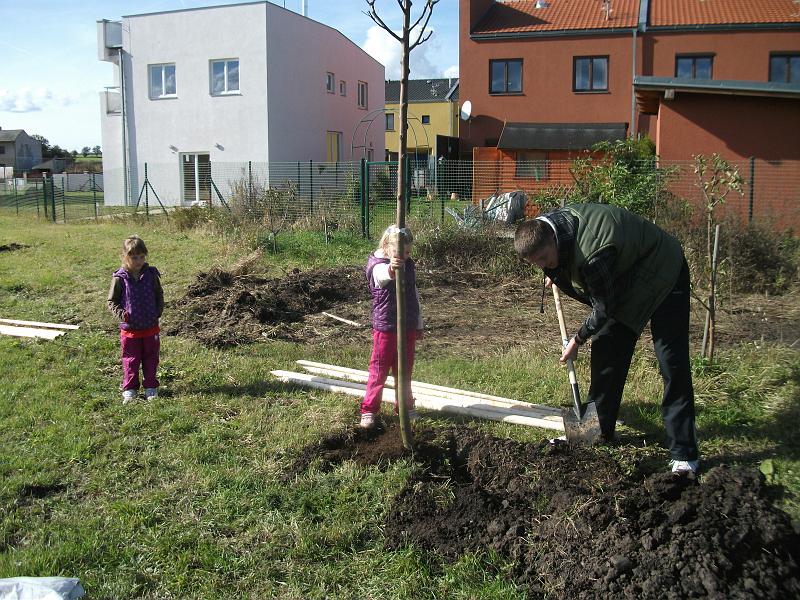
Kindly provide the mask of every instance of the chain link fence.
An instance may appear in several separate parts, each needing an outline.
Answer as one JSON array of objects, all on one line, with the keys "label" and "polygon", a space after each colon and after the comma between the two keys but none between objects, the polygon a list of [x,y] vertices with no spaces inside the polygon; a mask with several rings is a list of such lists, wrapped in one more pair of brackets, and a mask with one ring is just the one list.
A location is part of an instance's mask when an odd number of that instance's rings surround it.
[{"label": "chain link fence", "polygon": [[[213,206],[244,218],[263,221],[268,226],[278,220],[294,223],[305,220],[310,228],[349,227],[373,238],[395,220],[397,195],[397,162],[377,162],[211,163],[206,155],[181,155],[175,163],[141,163],[126,169],[106,169],[102,175],[55,176],[38,179],[0,179],[0,211],[26,213],[54,222],[107,218],[118,214],[168,212],[178,207]],[[505,192],[523,190],[528,199],[526,212],[530,217],[559,199],[581,197],[580,175],[573,161],[539,160],[481,161],[445,160],[409,163],[403,195],[410,218],[440,223],[468,212],[479,213],[483,202]],[[800,231],[800,163],[748,160],[730,163],[742,179],[741,190],[728,193],[724,202],[715,208],[716,218],[735,216],[743,223],[756,223],[778,231]],[[655,172],[647,186],[635,191],[641,200],[662,207],[686,205],[697,220],[704,218],[707,201],[693,161],[661,163],[648,162],[641,167]],[[606,193],[613,195],[615,182],[608,182]],[[648,194],[661,194],[660,198],[647,198]]]}]

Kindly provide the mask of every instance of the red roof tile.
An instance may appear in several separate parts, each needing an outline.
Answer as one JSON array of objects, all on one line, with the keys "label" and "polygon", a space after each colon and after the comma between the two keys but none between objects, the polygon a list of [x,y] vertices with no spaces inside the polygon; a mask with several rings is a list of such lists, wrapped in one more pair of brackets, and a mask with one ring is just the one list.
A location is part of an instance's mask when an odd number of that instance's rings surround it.
[{"label": "red roof tile", "polygon": [[485,17],[477,24],[472,33],[477,34],[512,33],[571,30],[621,28],[632,28],[638,24],[639,0],[611,0],[611,17],[606,21],[602,0],[547,0],[547,8],[535,8],[536,1],[518,0],[494,4]]},{"label": "red roof tile", "polygon": [[769,23],[800,23],[800,1],[794,0],[650,0],[650,9],[649,24],[655,26],[734,24]]}]

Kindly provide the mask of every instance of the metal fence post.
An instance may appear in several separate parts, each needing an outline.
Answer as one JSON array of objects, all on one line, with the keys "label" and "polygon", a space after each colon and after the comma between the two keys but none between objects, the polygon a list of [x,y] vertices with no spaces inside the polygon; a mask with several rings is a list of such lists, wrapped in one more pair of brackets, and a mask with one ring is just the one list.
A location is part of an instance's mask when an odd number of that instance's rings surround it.
[{"label": "metal fence post", "polygon": [[313,174],[313,160],[309,160],[309,166],[310,188],[310,212],[313,216],[314,208],[314,197]]},{"label": "metal fence post", "polygon": [[754,203],[755,172],[755,159],[752,155],[750,158],[750,180],[749,203],[749,223],[751,224],[753,219]]},{"label": "metal fence post", "polygon": [[146,218],[149,222],[149,189],[148,168],[148,164],[146,161],[144,164],[145,178],[144,182],[145,198],[145,204]]},{"label": "metal fence post", "polygon": [[[43,207],[45,218],[48,219],[49,217],[48,201],[47,192],[46,175],[42,174],[42,185]],[[37,191],[38,189],[38,183],[37,185]]]},{"label": "metal fence post", "polygon": [[62,210],[64,225],[67,221],[66,216],[66,192],[64,188],[64,178],[62,176]]},{"label": "metal fence post", "polygon": [[365,186],[365,171],[366,159],[361,158],[359,164],[360,168],[359,173],[359,193],[360,213],[362,229],[362,236],[366,238],[367,237],[366,224],[366,220],[365,201],[366,197]]},{"label": "metal fence post", "polygon": [[50,191],[51,207],[51,214],[53,223],[56,223],[56,205],[55,188],[54,179],[51,173],[50,181],[51,187]]},{"label": "metal fence post", "polygon": [[405,181],[406,183],[405,190],[403,190],[404,200],[406,204],[406,213],[410,215],[411,207],[411,175],[412,171],[410,157],[407,157],[405,164],[406,171],[405,176]]},{"label": "metal fence post", "polygon": [[371,220],[370,211],[370,163],[366,161],[365,166],[365,210],[366,232],[366,238],[369,239],[370,237],[370,218]]},{"label": "metal fence post", "polygon": [[248,202],[249,208],[253,209],[252,208],[254,204],[253,192],[252,171],[252,161],[248,161],[248,184],[249,188],[248,193]]},{"label": "metal fence post", "polygon": [[93,201],[94,206],[95,220],[98,221],[98,214],[97,199],[96,190],[95,175],[93,172],[91,178],[92,183]]},{"label": "metal fence post", "polygon": [[16,213],[19,214],[19,202],[17,194],[17,181],[12,171],[12,178],[14,186],[14,194],[16,209]]}]

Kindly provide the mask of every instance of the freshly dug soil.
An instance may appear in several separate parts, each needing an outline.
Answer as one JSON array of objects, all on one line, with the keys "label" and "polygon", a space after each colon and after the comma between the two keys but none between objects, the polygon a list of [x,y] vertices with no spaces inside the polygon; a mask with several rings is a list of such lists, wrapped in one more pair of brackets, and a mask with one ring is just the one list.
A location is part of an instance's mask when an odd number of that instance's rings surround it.
[{"label": "freshly dug soil", "polygon": [[[209,346],[229,346],[278,339],[307,344],[339,343],[344,335],[353,343],[371,345],[370,320],[371,304],[362,265],[292,272],[281,278],[267,278],[217,269],[199,274],[184,296],[167,307],[162,328],[165,334],[191,337]],[[456,351],[462,356],[479,357],[518,347],[555,354],[560,351],[560,338],[551,292],[546,292],[543,313],[541,278],[505,280],[482,272],[428,270],[420,264],[417,271],[426,333],[421,352]],[[726,299],[717,322],[717,349],[746,341],[791,344],[800,339],[800,305],[790,293],[784,296],[749,295]],[[569,329],[575,328],[588,314],[588,308],[568,298],[564,298],[564,310]],[[692,342],[699,345],[704,316],[698,303],[693,303]],[[324,311],[361,324],[360,329],[322,315]],[[642,338],[642,346],[650,351],[652,347],[647,329]]]},{"label": "freshly dug soil", "polygon": [[387,546],[398,549],[411,544],[449,562],[468,552],[495,551],[512,562],[515,582],[527,589],[531,598],[595,599],[732,598],[785,599],[800,597],[800,538],[787,515],[772,504],[760,473],[751,469],[716,467],[699,477],[641,470],[626,476],[607,452],[548,443],[528,444],[493,437],[458,425],[443,430],[417,429],[414,455],[405,452],[395,420],[384,429],[368,432],[352,428],[304,448],[286,475],[287,481],[301,474],[313,462],[326,470],[347,459],[363,464],[385,464],[404,456],[412,458],[418,468],[388,509],[384,525]]}]

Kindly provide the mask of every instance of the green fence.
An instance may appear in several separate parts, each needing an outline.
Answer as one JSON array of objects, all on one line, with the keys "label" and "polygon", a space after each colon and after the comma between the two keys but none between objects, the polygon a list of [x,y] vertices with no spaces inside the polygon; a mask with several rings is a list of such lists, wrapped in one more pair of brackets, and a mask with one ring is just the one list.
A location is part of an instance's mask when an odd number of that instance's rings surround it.
[{"label": "green fence", "polygon": [[[328,163],[311,161],[275,163],[240,162],[234,163],[210,162],[207,157],[190,161],[182,154],[173,162],[135,164],[126,169],[104,169],[103,175],[56,175],[37,180],[0,180],[0,211],[35,214],[41,219],[56,223],[134,213],[146,215],[177,207],[208,206],[265,222],[281,221],[313,228],[347,227],[373,239],[396,217],[398,163],[361,161]],[[505,192],[521,190],[529,200],[528,214],[535,214],[535,202],[546,203],[575,189],[574,162],[565,160],[501,161],[432,160],[409,162],[402,195],[410,218],[439,223],[478,212],[481,203]],[[737,216],[744,223],[758,223],[780,230],[800,231],[800,162],[749,160],[732,163],[742,178],[741,193],[730,193],[716,214]],[[692,161],[658,163],[658,169],[668,180],[661,193],[667,192],[670,198],[689,205],[697,215],[702,215],[706,205]]]}]

